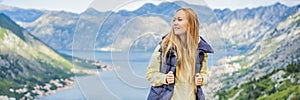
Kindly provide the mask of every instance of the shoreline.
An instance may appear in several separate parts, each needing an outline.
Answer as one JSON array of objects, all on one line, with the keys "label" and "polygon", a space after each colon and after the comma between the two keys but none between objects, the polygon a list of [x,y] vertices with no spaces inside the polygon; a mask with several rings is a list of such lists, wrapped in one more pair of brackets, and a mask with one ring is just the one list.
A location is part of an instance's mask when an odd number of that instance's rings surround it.
[{"label": "shoreline", "polygon": [[[61,91],[70,89],[74,88],[74,87],[76,83],[73,75],[72,77],[71,77],[64,79],[57,79],[51,80],[44,85],[44,86],[36,84],[33,88],[34,88],[33,90],[29,90],[27,86],[26,85],[22,88],[16,89],[9,89],[10,92],[13,92],[21,94],[24,93],[24,96],[19,99],[25,100],[30,99],[39,99],[56,93]],[[9,97],[6,95],[0,95],[0,100],[16,100],[16,98],[14,97]]]},{"label": "shoreline", "polygon": [[[36,97],[37,99],[47,96],[54,94],[61,91],[69,89],[74,88],[74,87],[76,83],[73,75],[72,77],[65,79],[61,80],[63,79],[59,80],[58,79],[54,80],[50,80],[50,82],[44,86],[44,90],[45,88],[49,91],[46,92],[36,91],[39,95]],[[55,84],[53,85],[57,86],[57,88],[53,90],[49,89],[51,88],[50,85],[51,84]],[[65,82],[65,85],[64,85],[60,82]],[[43,89],[41,88],[36,88],[39,89]]]}]

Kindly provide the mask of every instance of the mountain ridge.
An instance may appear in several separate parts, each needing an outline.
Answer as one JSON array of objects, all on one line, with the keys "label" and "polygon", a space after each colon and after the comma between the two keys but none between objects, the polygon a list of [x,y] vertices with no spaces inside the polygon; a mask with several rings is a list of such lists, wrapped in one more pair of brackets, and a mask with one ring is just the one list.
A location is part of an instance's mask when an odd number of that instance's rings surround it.
[{"label": "mountain ridge", "polygon": [[[72,67],[73,67],[71,63],[62,57],[50,48],[49,48],[24,29],[19,26],[8,17],[4,14],[0,14],[0,40],[2,41],[0,44],[0,66],[1,70],[0,75],[1,82],[0,83],[1,90],[0,91],[0,95],[5,95],[9,97],[13,97],[17,99],[33,99],[42,95],[50,90],[46,89],[35,89],[36,86],[44,87],[46,84],[50,84],[49,81],[57,79],[64,80],[69,80],[67,79],[74,75],[71,71]],[[49,85],[52,86],[51,90],[56,90],[56,85]],[[22,89],[26,89],[26,91],[20,92],[13,92]],[[21,32],[19,34],[13,32]],[[63,83],[63,80],[58,82]],[[17,31],[10,31],[12,30],[19,30]],[[39,91],[38,93],[32,91]]]},{"label": "mountain ridge", "polygon": [[[260,79],[273,71],[278,69],[283,68],[289,64],[296,63],[300,61],[300,53],[299,55],[300,48],[298,45],[300,42],[299,40],[300,36],[299,31],[300,27],[300,19],[299,14],[300,16],[300,10],[297,10],[297,12],[278,24],[272,31],[267,32],[262,40],[257,43],[255,49],[246,53],[245,55],[237,55],[236,60],[229,60],[234,58],[229,57],[228,64],[225,68],[217,67],[210,69],[213,70],[221,70],[213,73],[218,73],[222,76],[215,75],[210,78],[221,79],[213,82],[216,86],[221,86],[220,91],[224,91],[233,90],[233,87],[239,87],[248,82],[252,80],[256,80]],[[217,88],[214,86],[210,85],[209,88]],[[250,63],[242,64],[246,62],[252,62]]]},{"label": "mountain ridge", "polygon": [[0,5],[0,12],[1,12],[9,16],[16,22],[23,22],[27,23],[35,21],[35,20],[44,14],[48,12],[47,10],[30,9],[26,9],[15,7],[5,5],[1,4]]},{"label": "mountain ridge", "polygon": [[[87,23],[99,26],[99,23],[102,23],[103,25],[101,29],[98,33],[100,33],[96,40],[96,48],[102,48],[111,45],[113,39],[110,37],[115,36],[112,34],[116,34],[116,30],[121,27],[122,23],[124,23],[130,19],[138,16],[142,13],[144,17],[151,16],[158,16],[160,17],[170,24],[173,15],[175,11],[179,8],[178,3],[185,6],[194,6],[196,5],[185,4],[182,2],[174,3],[176,2],[166,2],[161,4],[156,6],[157,5],[146,4],[140,8],[135,11],[119,11],[118,13],[107,11],[109,12],[100,12],[92,8],[88,9],[79,15],[74,15],[70,14],[63,17],[59,17],[58,16],[56,20],[64,19],[64,21],[71,21],[73,22],[71,26],[67,26],[59,28],[55,28],[54,26],[60,25],[61,21],[59,24],[51,24],[49,20],[50,20],[53,15],[45,13],[39,18],[33,22],[29,23],[22,23],[21,25],[27,29],[44,42],[49,45],[55,49],[60,50],[68,49],[68,50],[72,49],[72,38],[66,38],[69,37],[73,37],[73,34],[76,34],[75,28],[81,30],[79,29],[85,30],[84,27],[76,26],[82,23],[75,23],[78,21],[88,21],[81,24],[87,24]],[[207,16],[205,11],[210,8],[204,7],[197,7],[198,10],[201,18],[199,20],[206,23],[214,22],[214,19],[212,19],[208,16],[213,16],[211,15]],[[68,17],[73,16],[72,18],[66,20],[64,17]],[[119,24],[112,25],[109,23],[117,23]],[[92,30],[99,30],[96,28],[92,28]],[[63,28],[69,30],[67,31],[61,29]],[[148,48],[145,46],[140,46],[143,48]],[[166,7],[171,9],[163,9]],[[149,5],[150,8],[147,8],[147,5]],[[144,9],[151,9],[150,11]],[[102,20],[105,18],[106,22]],[[142,12],[146,10],[148,12]],[[164,32],[159,34],[165,34]],[[163,21],[159,23],[164,23]],[[60,13],[64,14],[61,11]],[[44,24],[37,24],[42,23]],[[128,32],[126,33],[132,33]],[[94,26],[89,26],[92,27]]]}]

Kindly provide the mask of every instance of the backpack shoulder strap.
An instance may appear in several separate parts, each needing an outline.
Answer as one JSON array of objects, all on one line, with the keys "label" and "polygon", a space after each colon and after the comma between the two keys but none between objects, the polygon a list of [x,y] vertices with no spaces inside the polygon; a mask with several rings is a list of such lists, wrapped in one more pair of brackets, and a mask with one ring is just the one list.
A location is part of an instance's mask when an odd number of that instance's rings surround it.
[{"label": "backpack shoulder strap", "polygon": [[[200,73],[200,72],[202,68],[202,63],[203,65],[202,61],[198,62],[200,63],[196,63],[196,67],[195,71],[197,71],[194,73]],[[199,52],[198,50],[198,55],[196,59],[197,60],[202,60],[204,59],[204,52]],[[197,62],[198,61],[196,61],[196,62]]]}]

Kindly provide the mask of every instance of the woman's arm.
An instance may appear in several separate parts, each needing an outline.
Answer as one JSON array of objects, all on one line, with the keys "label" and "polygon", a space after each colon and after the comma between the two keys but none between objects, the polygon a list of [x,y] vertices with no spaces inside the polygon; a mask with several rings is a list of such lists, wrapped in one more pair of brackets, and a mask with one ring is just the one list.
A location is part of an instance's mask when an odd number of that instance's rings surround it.
[{"label": "woman's arm", "polygon": [[204,53],[204,58],[202,62],[202,68],[200,72],[201,77],[202,75],[203,80],[202,84],[199,86],[204,86],[207,82],[207,71],[206,73],[207,69],[207,64],[208,54],[206,53]]},{"label": "woman's arm", "polygon": [[168,84],[166,82],[166,74],[160,72],[160,52],[158,51],[160,47],[159,44],[155,49],[150,61],[146,74],[146,77],[152,86],[160,86],[164,84]]}]

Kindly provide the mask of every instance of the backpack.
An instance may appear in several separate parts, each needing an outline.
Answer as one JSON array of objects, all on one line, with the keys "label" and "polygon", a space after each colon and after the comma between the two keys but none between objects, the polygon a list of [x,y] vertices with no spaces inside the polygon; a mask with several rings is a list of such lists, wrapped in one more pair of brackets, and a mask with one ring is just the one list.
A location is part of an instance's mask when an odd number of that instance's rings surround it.
[{"label": "backpack", "polygon": [[[147,100],[170,100],[173,94],[174,89],[174,85],[177,82],[174,82],[174,84],[163,84],[162,86],[151,86],[149,95],[148,96]],[[176,53],[174,48],[171,48],[166,55],[167,57],[164,65],[162,62],[162,55],[160,55],[161,60],[160,61],[160,72],[167,74],[169,71],[173,71],[173,73],[176,73],[176,62],[177,58]],[[214,53],[214,52],[210,45],[201,37],[200,38],[201,40],[199,44],[198,45],[197,53],[198,55],[196,59],[196,65],[195,63],[196,70],[195,68],[196,73],[200,73],[202,68],[202,62],[204,58],[204,53]],[[196,99],[197,100],[205,100],[205,97],[201,86],[197,86]],[[161,48],[160,47],[159,52],[162,52]]]},{"label": "backpack", "polygon": [[[174,82],[174,84],[164,84],[161,86],[151,86],[149,95],[148,96],[147,100],[170,100],[173,94],[174,87],[175,83],[177,82]],[[171,49],[167,56],[169,56],[166,60],[166,64],[163,64],[160,61],[160,72],[167,74],[169,71],[173,71],[173,73],[176,73],[176,64],[177,56],[175,55],[175,51]],[[196,100],[205,100],[205,97],[202,90],[201,86],[197,86],[197,89]],[[202,66],[200,66],[196,64],[196,70],[195,68],[196,73],[199,73],[201,70]],[[203,60],[204,56],[204,53],[199,53],[199,59]],[[201,64],[203,63],[198,63]],[[163,67],[161,66],[163,65]],[[162,56],[161,57],[162,59]]]}]

